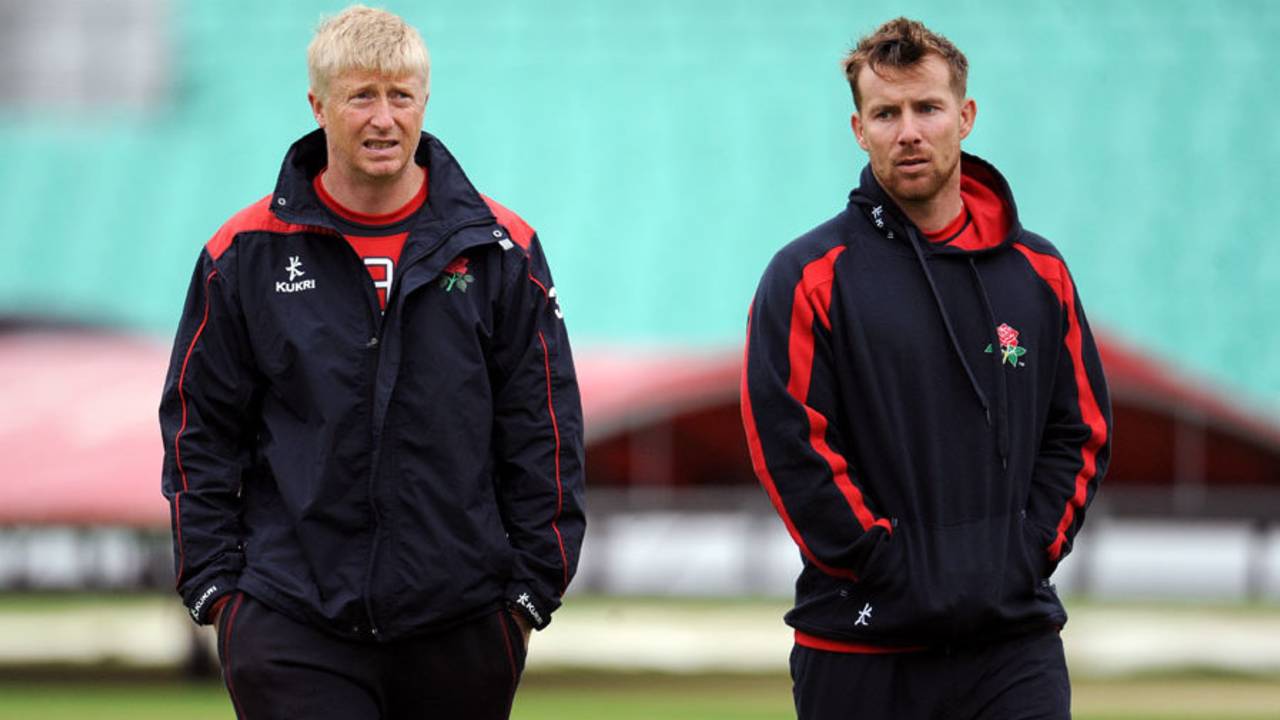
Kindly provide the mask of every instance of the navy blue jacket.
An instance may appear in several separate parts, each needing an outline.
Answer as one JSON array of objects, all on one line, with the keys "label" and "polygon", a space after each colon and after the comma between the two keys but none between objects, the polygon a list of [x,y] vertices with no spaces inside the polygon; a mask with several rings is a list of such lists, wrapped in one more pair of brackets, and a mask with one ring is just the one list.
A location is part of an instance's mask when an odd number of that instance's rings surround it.
[{"label": "navy blue jacket", "polygon": [[210,608],[220,596],[239,590],[298,620],[347,638],[388,640],[441,628],[506,605],[519,608],[537,628],[547,625],[575,571],[585,524],[581,409],[571,352],[551,277],[536,235],[519,217],[478,193],[441,142],[424,132],[415,160],[428,168],[428,197],[406,241],[384,315],[370,275],[312,190],[311,180],[327,163],[324,134],[317,130],[292,145],[273,194],[237,214],[216,233],[199,255],[176,337],[159,413],[165,449],[162,487],[171,505],[177,588],[196,622],[207,622]]},{"label": "navy blue jacket", "polygon": [[946,244],[928,242],[885,194],[868,166],[845,211],[778,251],[762,278],[750,312],[741,408],[755,471],[803,556],[794,609],[786,616],[802,645],[857,652],[892,646],[941,646],[1065,623],[1066,614],[1048,578],[1078,531],[1108,462],[1111,421],[1102,367],[1069,271],[1050,242],[1020,227],[1009,187],[993,167],[973,156],[963,156],[963,193],[982,242],[972,232]]}]

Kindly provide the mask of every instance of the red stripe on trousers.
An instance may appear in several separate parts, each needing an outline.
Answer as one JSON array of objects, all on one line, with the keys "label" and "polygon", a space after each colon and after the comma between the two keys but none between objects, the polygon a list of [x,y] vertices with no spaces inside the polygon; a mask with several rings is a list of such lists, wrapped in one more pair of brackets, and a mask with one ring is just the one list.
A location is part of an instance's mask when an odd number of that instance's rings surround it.
[{"label": "red stripe on trousers", "polygon": [[510,612],[504,609],[499,611],[497,618],[503,638],[507,653],[512,677],[512,695],[514,695],[518,680],[513,648],[508,629],[506,619],[502,615]]},{"label": "red stripe on trousers", "polygon": [[244,720],[245,716],[240,707],[232,682],[231,642],[234,623],[244,598],[244,593],[238,593],[235,604],[230,608],[230,614],[227,619],[223,642],[224,666],[224,673],[228,691],[239,719]]},{"label": "red stripe on trousers", "polygon": [[1096,475],[1096,458],[1098,450],[1105,444],[1108,430],[1087,375],[1083,357],[1083,335],[1076,312],[1074,287],[1066,267],[1058,258],[1036,252],[1020,244],[1014,244],[1016,248],[1026,257],[1036,272],[1054,291],[1068,315],[1068,330],[1064,342],[1072,360],[1078,395],[1078,406],[1082,418],[1090,430],[1090,435],[1081,449],[1081,468],[1075,478],[1074,490],[1057,525],[1055,538],[1048,550],[1050,560],[1060,559],[1066,539],[1065,534],[1073,522],[1076,511],[1086,505],[1089,481]]}]

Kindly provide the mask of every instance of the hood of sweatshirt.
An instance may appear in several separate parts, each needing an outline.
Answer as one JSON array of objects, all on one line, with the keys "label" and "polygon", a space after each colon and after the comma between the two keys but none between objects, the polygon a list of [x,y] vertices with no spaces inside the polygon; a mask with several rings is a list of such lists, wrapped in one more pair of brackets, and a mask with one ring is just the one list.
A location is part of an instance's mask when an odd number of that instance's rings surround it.
[{"label": "hood of sweatshirt", "polygon": [[[1021,230],[1015,203],[1008,182],[991,164],[974,155],[962,152],[961,169],[961,193],[966,215],[963,228],[945,243],[925,243],[925,253],[962,254],[990,252],[1009,244]],[[913,236],[922,241],[925,234],[912,223],[878,182],[869,163],[862,171],[859,186],[850,193],[849,202],[889,237],[906,241]]]}]

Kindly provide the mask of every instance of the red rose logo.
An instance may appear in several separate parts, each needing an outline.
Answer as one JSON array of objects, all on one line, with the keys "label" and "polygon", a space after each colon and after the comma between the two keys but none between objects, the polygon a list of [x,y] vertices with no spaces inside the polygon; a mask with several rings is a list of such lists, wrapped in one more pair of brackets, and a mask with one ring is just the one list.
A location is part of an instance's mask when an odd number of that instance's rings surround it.
[{"label": "red rose logo", "polygon": [[455,287],[465,293],[469,284],[476,279],[467,271],[468,261],[467,257],[459,256],[452,260],[443,270],[441,274],[440,285],[446,292],[451,292]]},{"label": "red rose logo", "polygon": [[467,271],[468,258],[460,256],[453,260],[444,268],[443,273],[446,274],[460,274],[465,275]]},{"label": "red rose logo", "polygon": [[1019,332],[1007,324],[1002,324],[996,329],[1000,345],[1007,347],[1017,347]]},{"label": "red rose logo", "polygon": [[[1025,364],[1019,360],[1027,353],[1027,349],[1019,346],[1019,332],[1007,324],[1003,323],[996,328],[997,336],[1000,344],[1001,364],[1006,363],[1019,368]],[[990,344],[985,348],[985,353],[992,353],[993,349]]]}]

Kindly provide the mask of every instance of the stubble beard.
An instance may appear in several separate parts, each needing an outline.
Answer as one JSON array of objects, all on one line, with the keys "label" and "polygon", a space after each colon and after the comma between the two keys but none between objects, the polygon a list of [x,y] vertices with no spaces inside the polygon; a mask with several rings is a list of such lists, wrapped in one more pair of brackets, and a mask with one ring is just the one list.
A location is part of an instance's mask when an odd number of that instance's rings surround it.
[{"label": "stubble beard", "polygon": [[928,205],[944,191],[959,172],[959,155],[950,167],[945,169],[937,169],[922,178],[905,179],[896,174],[892,165],[889,172],[890,182],[883,183],[887,192],[901,205]]}]

